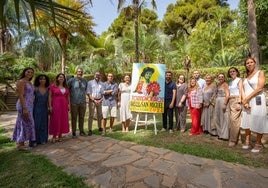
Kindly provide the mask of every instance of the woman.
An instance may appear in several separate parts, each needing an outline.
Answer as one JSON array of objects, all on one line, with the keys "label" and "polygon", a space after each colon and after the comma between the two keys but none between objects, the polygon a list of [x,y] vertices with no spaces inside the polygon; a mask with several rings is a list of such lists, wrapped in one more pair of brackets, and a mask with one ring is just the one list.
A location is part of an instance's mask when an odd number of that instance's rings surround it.
[{"label": "woman", "polygon": [[16,146],[18,150],[23,150],[27,149],[25,146],[25,141],[35,141],[35,132],[34,125],[33,112],[34,92],[34,88],[31,82],[30,82],[32,79],[34,74],[34,70],[29,67],[24,69],[17,84],[17,86],[18,100],[16,104],[16,108],[18,112],[18,115],[15,126],[12,140],[16,142],[17,146]]},{"label": "woman", "polygon": [[229,96],[229,87],[225,80],[225,75],[222,73],[221,72],[218,76],[217,94],[216,95],[215,112],[214,116],[215,120],[218,138],[220,140],[222,140],[227,141],[229,138],[229,133],[228,116],[227,107]]},{"label": "woman", "polygon": [[35,89],[35,93],[34,112],[35,129],[36,135],[36,143],[39,144],[45,144],[48,140],[48,94],[49,80],[48,76],[47,76],[43,74],[37,76],[34,82]]},{"label": "woman", "polygon": [[183,75],[179,75],[178,80],[176,84],[177,88],[176,97],[175,111],[176,125],[177,130],[180,130],[181,133],[185,132],[186,128],[186,119],[187,111],[186,100],[188,89],[188,87],[186,83],[185,82],[185,76]]},{"label": "woman", "polygon": [[206,84],[203,89],[202,91],[203,93],[203,105],[202,112],[201,123],[203,130],[203,131],[205,134],[209,134],[213,136],[216,136],[217,134],[216,130],[215,123],[213,120],[214,107],[215,105],[214,101],[216,93],[216,87],[213,83],[214,78],[213,77],[212,75],[208,74],[207,74],[205,78]]},{"label": "woman", "polygon": [[130,109],[130,96],[131,90],[130,77],[129,75],[125,75],[124,78],[124,82],[119,84],[118,103],[118,107],[120,107],[120,120],[122,123],[122,132],[128,132],[129,130],[129,126],[131,121],[132,115]]},{"label": "woman", "polygon": [[201,118],[201,111],[203,99],[202,92],[201,88],[199,87],[195,78],[191,78],[190,80],[190,84],[188,90],[188,102],[191,118],[192,122],[192,126],[189,135],[197,135],[202,133],[203,132],[202,129],[200,122]]},{"label": "woman", "polygon": [[230,67],[228,71],[228,77],[232,79],[231,80],[229,83],[229,89],[230,93],[229,102],[229,132],[230,136],[229,141],[229,147],[232,147],[236,145],[237,144],[240,131],[241,117],[241,109],[242,111],[241,104],[241,95],[240,88],[241,88],[240,84],[242,84],[241,82],[241,78],[239,78],[240,74],[237,68],[233,67]]},{"label": "woman", "polygon": [[256,62],[254,58],[247,58],[244,63],[246,70],[246,76],[243,80],[241,89],[242,103],[243,104],[241,126],[245,131],[246,136],[246,140],[242,148],[245,149],[249,149],[250,143],[251,131],[256,132],[257,136],[255,145],[251,152],[255,153],[259,153],[263,148],[261,141],[262,137],[264,133],[268,133],[268,128],[266,120],[267,120],[266,113],[266,100],[264,95],[263,90],[265,83],[266,78],[265,77],[264,71],[257,69]]},{"label": "woman", "polygon": [[56,80],[55,83],[49,86],[49,97],[48,102],[49,100],[50,121],[49,130],[49,134],[53,136],[52,139],[52,143],[54,143],[57,141],[62,142],[62,134],[69,133],[69,127],[68,112],[70,108],[69,103],[70,105],[70,99],[69,94],[70,92],[68,87],[67,87],[65,75],[61,73],[56,76]]}]

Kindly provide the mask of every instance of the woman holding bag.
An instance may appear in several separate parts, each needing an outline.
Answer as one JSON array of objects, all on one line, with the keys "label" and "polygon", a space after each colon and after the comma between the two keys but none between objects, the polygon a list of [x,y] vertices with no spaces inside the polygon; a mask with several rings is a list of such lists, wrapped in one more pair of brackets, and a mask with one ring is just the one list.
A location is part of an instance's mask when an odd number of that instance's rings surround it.
[{"label": "woman holding bag", "polygon": [[267,119],[266,114],[266,99],[264,94],[263,89],[265,85],[265,76],[264,71],[260,70],[257,68],[255,59],[250,57],[246,59],[244,64],[246,69],[246,76],[243,80],[241,89],[242,103],[243,106],[241,128],[245,129],[246,139],[244,145],[241,147],[244,149],[250,149],[250,143],[251,131],[256,132],[257,136],[255,145],[251,151],[251,152],[255,153],[259,153],[263,148],[261,141],[262,137],[264,133],[268,133]]}]

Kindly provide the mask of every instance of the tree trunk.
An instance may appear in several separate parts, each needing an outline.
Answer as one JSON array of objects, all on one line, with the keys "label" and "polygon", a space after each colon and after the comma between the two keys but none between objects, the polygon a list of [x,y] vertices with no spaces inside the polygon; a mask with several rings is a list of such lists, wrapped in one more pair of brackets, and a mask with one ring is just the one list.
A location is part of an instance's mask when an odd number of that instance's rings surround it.
[{"label": "tree trunk", "polygon": [[138,25],[139,19],[139,0],[135,0],[134,9],[135,7],[135,17],[134,21],[135,37],[135,60],[137,64],[139,61],[139,23]]},{"label": "tree trunk", "polygon": [[62,48],[62,56],[61,65],[61,69],[62,73],[66,74],[65,73],[66,65],[66,50],[67,42],[68,34],[64,33],[65,34],[61,34]]},{"label": "tree trunk", "polygon": [[259,52],[258,48],[257,33],[256,18],[255,9],[254,0],[248,0],[248,22],[249,40],[249,44],[250,48],[251,56],[252,57],[256,60],[257,64],[258,67],[259,65]]}]

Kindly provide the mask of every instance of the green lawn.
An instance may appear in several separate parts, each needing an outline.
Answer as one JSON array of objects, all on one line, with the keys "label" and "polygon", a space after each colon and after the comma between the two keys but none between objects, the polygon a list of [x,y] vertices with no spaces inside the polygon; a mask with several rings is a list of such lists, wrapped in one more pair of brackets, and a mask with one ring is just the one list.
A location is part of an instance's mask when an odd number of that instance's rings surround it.
[{"label": "green lawn", "polygon": [[62,168],[58,167],[53,164],[43,156],[35,155],[28,151],[16,151],[14,142],[10,142],[10,139],[3,135],[4,130],[0,126],[0,187],[12,187],[16,188],[35,187],[56,187],[54,188],[63,187],[78,188],[89,187],[84,184],[82,177],[81,179],[73,175],[68,175],[62,171]]}]

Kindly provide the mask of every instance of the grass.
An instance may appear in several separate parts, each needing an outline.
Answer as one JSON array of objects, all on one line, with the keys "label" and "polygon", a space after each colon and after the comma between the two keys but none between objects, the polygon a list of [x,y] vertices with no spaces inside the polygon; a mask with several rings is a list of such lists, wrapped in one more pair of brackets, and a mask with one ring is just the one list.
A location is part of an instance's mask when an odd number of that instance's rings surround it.
[{"label": "grass", "polygon": [[75,176],[76,175],[68,175],[64,172],[63,172],[61,167],[58,167],[53,164],[47,159],[44,156],[36,155],[28,151],[16,151],[14,142],[10,142],[10,139],[2,134],[6,131],[0,127],[0,187],[14,187],[18,188],[23,187],[47,187],[51,188],[55,187],[75,187],[79,188],[88,187],[83,181],[83,179]]}]

